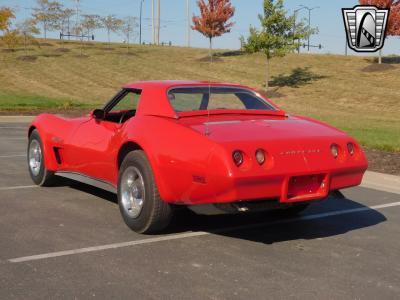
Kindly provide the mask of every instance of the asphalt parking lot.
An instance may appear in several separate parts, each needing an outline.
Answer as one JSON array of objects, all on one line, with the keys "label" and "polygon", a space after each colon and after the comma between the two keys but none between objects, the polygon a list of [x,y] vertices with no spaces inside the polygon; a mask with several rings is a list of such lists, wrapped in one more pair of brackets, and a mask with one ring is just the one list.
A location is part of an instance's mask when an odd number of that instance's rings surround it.
[{"label": "asphalt parking lot", "polygon": [[33,186],[27,171],[25,154],[26,148],[26,124],[0,122],[0,299],[84,299],[88,298],[121,299],[254,299],[281,298],[336,299],[399,299],[400,291],[400,195],[361,187],[343,191],[345,198],[333,198],[313,204],[300,218],[283,219],[275,213],[266,213],[257,215],[208,217],[182,213],[165,235],[151,236],[139,235],[129,230],[122,221],[114,195],[81,184],[65,181],[55,188],[38,188]]}]

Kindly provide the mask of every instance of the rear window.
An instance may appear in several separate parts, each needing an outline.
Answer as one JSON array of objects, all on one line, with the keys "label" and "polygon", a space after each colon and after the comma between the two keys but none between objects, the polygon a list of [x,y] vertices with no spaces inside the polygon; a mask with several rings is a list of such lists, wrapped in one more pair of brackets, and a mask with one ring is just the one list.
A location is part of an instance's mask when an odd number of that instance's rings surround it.
[{"label": "rear window", "polygon": [[168,98],[172,106],[176,112],[186,112],[206,110],[275,110],[274,107],[263,99],[259,97],[253,92],[249,90],[241,88],[223,87],[209,87],[206,86],[202,87],[184,87],[171,89],[168,93]]}]

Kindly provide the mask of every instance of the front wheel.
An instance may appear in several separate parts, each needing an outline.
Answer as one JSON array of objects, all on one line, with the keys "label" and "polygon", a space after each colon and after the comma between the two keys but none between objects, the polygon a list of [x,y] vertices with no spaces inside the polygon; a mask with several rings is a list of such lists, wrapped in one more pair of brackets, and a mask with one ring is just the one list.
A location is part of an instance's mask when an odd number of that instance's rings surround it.
[{"label": "front wheel", "polygon": [[43,144],[39,134],[37,130],[33,130],[29,138],[29,142],[27,151],[28,167],[30,175],[34,183],[40,186],[48,186],[54,183],[54,176],[55,178],[54,172],[48,170],[45,165]]},{"label": "front wheel", "polygon": [[172,210],[170,205],[161,199],[156,185],[151,167],[144,152],[138,150],[130,153],[126,156],[122,164],[119,172],[118,187],[118,202],[121,214],[126,224],[134,231],[140,233],[152,233],[160,231],[166,228],[170,222],[172,214]]}]

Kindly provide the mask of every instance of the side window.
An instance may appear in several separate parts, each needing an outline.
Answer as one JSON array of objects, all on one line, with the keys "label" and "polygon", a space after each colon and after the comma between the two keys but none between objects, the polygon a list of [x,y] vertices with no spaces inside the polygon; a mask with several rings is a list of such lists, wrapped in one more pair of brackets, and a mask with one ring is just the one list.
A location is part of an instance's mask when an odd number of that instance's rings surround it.
[{"label": "side window", "polygon": [[116,113],[122,111],[129,111],[136,110],[139,102],[140,97],[140,93],[138,92],[129,91],[109,112],[110,113]]}]

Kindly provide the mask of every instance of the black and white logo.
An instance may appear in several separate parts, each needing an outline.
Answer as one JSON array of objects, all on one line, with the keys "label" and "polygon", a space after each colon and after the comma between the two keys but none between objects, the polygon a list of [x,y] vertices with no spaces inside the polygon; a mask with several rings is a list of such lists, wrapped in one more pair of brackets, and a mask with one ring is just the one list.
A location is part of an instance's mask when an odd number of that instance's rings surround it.
[{"label": "black and white logo", "polygon": [[384,45],[387,23],[390,11],[389,9],[380,9],[374,6],[356,6],[351,9],[342,9],[347,35],[348,46],[355,51],[360,52],[375,52],[381,49]]}]

